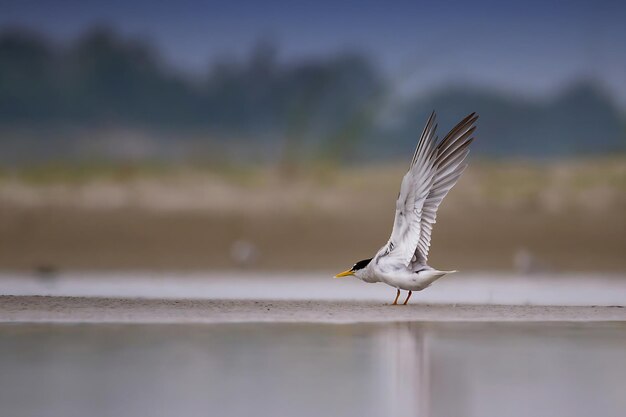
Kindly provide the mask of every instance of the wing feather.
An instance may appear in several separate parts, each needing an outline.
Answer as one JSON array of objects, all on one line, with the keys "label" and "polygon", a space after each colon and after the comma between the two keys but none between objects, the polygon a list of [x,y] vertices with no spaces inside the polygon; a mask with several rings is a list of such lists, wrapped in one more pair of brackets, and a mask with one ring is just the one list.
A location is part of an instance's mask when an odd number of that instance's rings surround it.
[{"label": "wing feather", "polygon": [[476,114],[472,113],[459,122],[436,147],[435,172],[431,188],[424,202],[420,219],[420,237],[413,256],[410,267],[415,270],[427,264],[433,226],[436,222],[437,211],[441,203],[447,194],[455,185],[467,166],[464,162],[469,152],[469,146],[473,140],[472,135],[476,128],[474,124],[478,118]]},{"label": "wing feather", "polygon": [[468,165],[463,163],[469,153],[469,146],[473,140],[472,135],[476,129],[474,124],[479,117],[474,113],[468,115],[451,130],[441,142],[437,143],[436,131],[437,127],[434,111],[428,119],[414,152],[409,169],[403,178],[396,204],[396,211],[392,233],[386,245],[382,247],[374,258],[377,263],[382,262],[394,267],[406,266],[413,269],[426,265],[431,240],[432,228],[436,221],[437,209],[447,194],[454,186]]},{"label": "wing feather", "polygon": [[384,262],[391,265],[408,267],[413,260],[415,249],[419,243],[420,235],[422,210],[427,197],[433,185],[436,172],[435,166],[437,153],[436,116],[434,111],[428,119],[412,158],[410,166],[402,181],[398,198],[396,202],[396,211],[392,233],[390,238],[386,245],[381,248],[375,258],[377,262],[384,258]]}]

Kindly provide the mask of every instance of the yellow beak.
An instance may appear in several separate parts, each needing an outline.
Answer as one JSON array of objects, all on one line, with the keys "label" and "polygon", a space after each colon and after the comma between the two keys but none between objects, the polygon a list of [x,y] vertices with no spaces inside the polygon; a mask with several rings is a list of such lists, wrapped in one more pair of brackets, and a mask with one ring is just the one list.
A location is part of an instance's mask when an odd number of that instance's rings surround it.
[{"label": "yellow beak", "polygon": [[352,270],[348,270],[343,272],[342,272],[336,275],[335,274],[335,278],[339,278],[343,277],[350,276],[354,275],[354,272]]}]

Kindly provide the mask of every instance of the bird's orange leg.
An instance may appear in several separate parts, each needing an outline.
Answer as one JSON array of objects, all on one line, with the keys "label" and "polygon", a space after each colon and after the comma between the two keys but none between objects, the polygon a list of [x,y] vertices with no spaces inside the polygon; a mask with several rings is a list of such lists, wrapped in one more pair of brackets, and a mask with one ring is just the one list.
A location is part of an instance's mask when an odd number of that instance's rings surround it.
[{"label": "bird's orange leg", "polygon": [[409,290],[408,295],[406,299],[403,304],[403,305],[407,305],[408,302],[412,294],[412,291],[410,291]]},{"label": "bird's orange leg", "polygon": [[400,295],[400,291],[398,288],[396,297],[393,303],[391,304],[393,305],[397,305],[397,302]]}]

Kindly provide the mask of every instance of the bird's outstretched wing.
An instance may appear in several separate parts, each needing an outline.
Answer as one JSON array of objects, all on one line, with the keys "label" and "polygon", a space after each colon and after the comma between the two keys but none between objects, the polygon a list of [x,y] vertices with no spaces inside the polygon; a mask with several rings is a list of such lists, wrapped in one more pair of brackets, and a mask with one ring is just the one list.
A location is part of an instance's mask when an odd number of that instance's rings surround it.
[{"label": "bird's outstretched wing", "polygon": [[469,152],[468,147],[472,140],[471,136],[475,129],[473,123],[479,118],[473,112],[451,130],[441,142],[437,144],[435,116],[433,111],[427,122],[414,153],[409,170],[403,178],[396,204],[396,211],[392,233],[388,243],[380,249],[375,258],[379,262],[383,262],[389,265],[408,267],[412,269],[426,264],[430,242],[432,227],[436,220],[436,212],[442,200],[456,183],[466,166],[463,162]]},{"label": "bird's outstretched wing", "polygon": [[436,133],[435,113],[433,112],[429,118],[423,131],[415,151],[408,171],[403,178],[396,204],[396,210],[392,234],[387,244],[380,249],[375,258],[376,262],[383,262],[388,265],[408,267],[413,258],[415,250],[419,242],[421,230],[421,220],[423,207],[434,182],[436,171],[435,163],[437,154],[436,144],[437,140]]},{"label": "bird's outstretched wing", "polygon": [[468,165],[464,162],[469,152],[469,146],[474,139],[472,135],[476,128],[474,124],[478,118],[477,113],[472,113],[459,122],[436,147],[435,173],[431,188],[423,206],[420,221],[420,237],[411,262],[410,268],[415,270],[426,264],[430,246],[432,229],[435,222],[438,208],[445,197],[457,182]]}]

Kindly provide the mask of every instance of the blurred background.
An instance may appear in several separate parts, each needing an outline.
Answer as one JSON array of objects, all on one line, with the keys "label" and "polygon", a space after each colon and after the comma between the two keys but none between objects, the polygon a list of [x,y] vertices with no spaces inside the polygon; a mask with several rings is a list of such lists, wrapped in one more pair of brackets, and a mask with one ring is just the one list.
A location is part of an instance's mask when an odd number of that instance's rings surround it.
[{"label": "blurred background", "polygon": [[340,270],[370,256],[389,238],[399,184],[429,112],[438,111],[440,138],[464,116],[476,110],[480,117],[469,168],[441,208],[433,239],[431,263],[441,269],[541,271],[626,271],[626,24],[626,3],[613,1],[527,2],[363,2],[195,1],[0,0],[0,269],[51,272],[62,270]]}]

